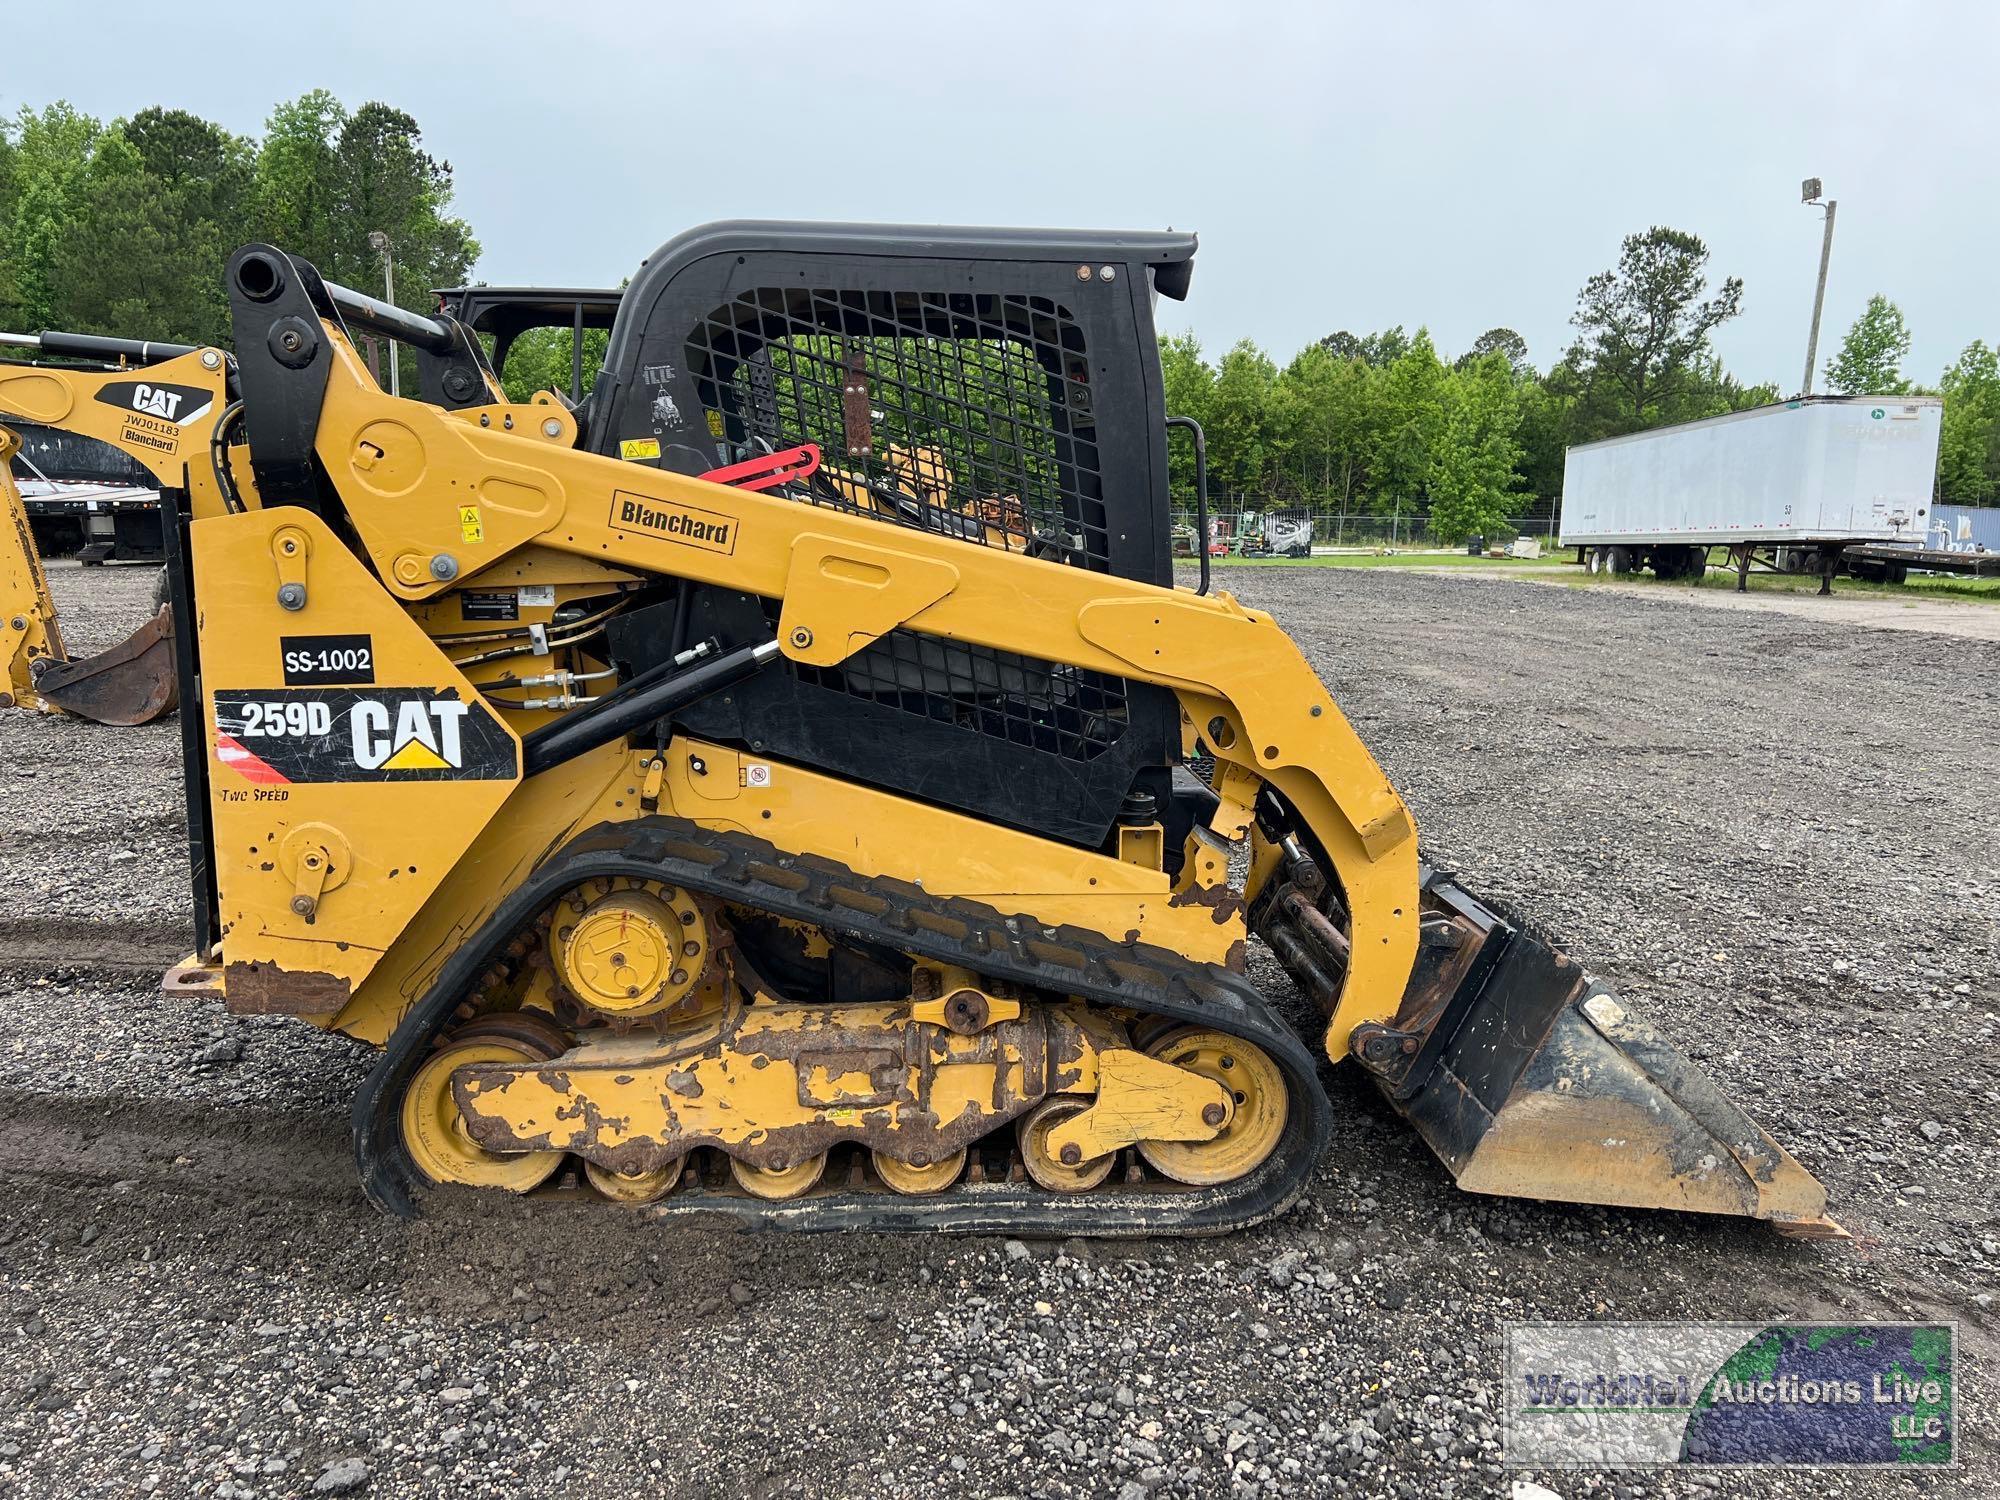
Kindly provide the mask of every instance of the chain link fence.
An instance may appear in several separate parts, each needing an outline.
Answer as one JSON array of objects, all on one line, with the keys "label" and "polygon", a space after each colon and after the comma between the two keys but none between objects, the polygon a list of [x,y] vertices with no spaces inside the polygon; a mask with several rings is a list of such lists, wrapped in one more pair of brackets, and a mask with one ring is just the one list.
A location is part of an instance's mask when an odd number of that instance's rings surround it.
[{"label": "chain link fence", "polygon": [[[1443,542],[1434,537],[1427,508],[1358,513],[1283,507],[1263,509],[1233,497],[1209,508],[1210,537],[1213,544],[1226,544],[1229,551],[1238,551],[1245,536],[1273,540],[1300,534],[1304,525],[1310,524],[1312,550],[1461,550],[1467,541]],[[1560,531],[1560,515],[1554,506],[1544,506],[1529,514],[1506,518],[1483,534],[1486,547],[1505,546],[1522,536],[1535,538],[1545,552],[1554,550]],[[1173,516],[1177,552],[1192,553],[1197,520],[1192,505],[1176,506]]]}]

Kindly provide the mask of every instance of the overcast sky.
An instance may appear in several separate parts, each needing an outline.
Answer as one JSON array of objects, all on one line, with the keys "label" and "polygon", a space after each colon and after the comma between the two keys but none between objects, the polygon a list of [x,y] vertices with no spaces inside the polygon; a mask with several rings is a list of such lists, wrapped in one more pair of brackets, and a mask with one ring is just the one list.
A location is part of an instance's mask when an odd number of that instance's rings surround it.
[{"label": "overcast sky", "polygon": [[1016,3],[702,3],[218,4],[171,11],[71,0],[10,11],[0,109],[64,98],[107,118],[155,104],[184,107],[254,134],[274,101],[323,85],[352,107],[375,97],[409,110],[455,174],[458,205],[484,247],[477,274],[491,283],[613,284],[679,228],[729,216],[1195,228],[1203,238],[1191,301],[1162,309],[1165,326],[1193,328],[1213,355],[1247,335],[1281,359],[1329,330],[1427,325],[1447,355],[1498,323],[1521,331],[1538,366],[1560,354],[1581,281],[1614,262],[1622,235],[1661,222],[1703,235],[1716,271],[1746,280],[1745,312],[1718,339],[1732,373],[1797,389],[1810,311],[1821,218],[1799,204],[1799,179],[1817,174],[1840,203],[1820,363],[1873,291],[1900,302],[1915,336],[1908,373],[1929,383],[1970,339],[1999,340],[2000,5],[1610,5]]}]

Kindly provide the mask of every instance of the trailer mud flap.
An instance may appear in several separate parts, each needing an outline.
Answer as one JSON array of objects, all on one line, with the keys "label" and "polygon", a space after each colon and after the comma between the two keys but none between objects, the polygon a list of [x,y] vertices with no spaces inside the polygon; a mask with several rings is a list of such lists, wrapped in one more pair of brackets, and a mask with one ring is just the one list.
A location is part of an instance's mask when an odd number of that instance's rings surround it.
[{"label": "trailer mud flap", "polygon": [[1448,881],[1433,878],[1426,891],[1425,949],[1403,1007],[1390,1025],[1356,1028],[1353,1053],[1468,1191],[1553,1200],[1750,1216],[1802,1237],[1846,1237],[1828,1216],[1823,1186],[1723,1094],[1702,1071],[1563,955],[1507,922]]}]

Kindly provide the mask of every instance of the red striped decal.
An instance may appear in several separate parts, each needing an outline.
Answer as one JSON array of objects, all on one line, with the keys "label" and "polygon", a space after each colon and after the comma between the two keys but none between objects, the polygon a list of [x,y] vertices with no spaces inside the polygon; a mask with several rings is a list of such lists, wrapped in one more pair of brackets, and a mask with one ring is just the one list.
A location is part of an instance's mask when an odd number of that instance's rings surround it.
[{"label": "red striped decal", "polygon": [[217,733],[215,749],[218,759],[254,784],[271,785],[289,784],[289,779],[243,745],[232,736]]}]

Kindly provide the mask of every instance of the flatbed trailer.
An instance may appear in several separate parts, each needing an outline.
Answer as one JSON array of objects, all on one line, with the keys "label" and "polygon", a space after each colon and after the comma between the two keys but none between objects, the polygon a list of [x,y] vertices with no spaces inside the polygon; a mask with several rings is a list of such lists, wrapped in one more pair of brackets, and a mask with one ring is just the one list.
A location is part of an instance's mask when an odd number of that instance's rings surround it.
[{"label": "flatbed trailer", "polygon": [[1851,572],[1857,565],[1889,569],[1899,582],[1903,573],[1910,570],[1957,574],[1975,577],[2000,577],[2000,552],[1947,550],[1937,548],[1883,544],[1865,544],[1845,549],[1844,558]]},{"label": "flatbed trailer", "polygon": [[157,489],[63,481],[29,481],[20,483],[23,503],[39,550],[47,557],[73,556],[87,567],[112,561],[161,562],[165,554]]},{"label": "flatbed trailer", "polygon": [[74,557],[86,565],[115,561],[160,562],[165,555],[157,484],[146,469],[110,444],[17,418],[9,424],[24,441],[13,462],[24,507],[38,548],[44,557]]}]

